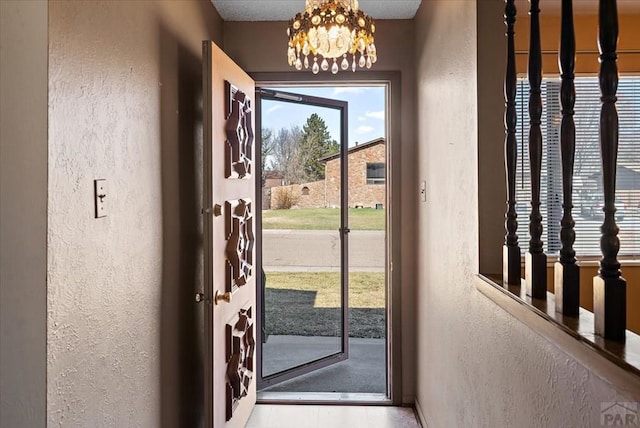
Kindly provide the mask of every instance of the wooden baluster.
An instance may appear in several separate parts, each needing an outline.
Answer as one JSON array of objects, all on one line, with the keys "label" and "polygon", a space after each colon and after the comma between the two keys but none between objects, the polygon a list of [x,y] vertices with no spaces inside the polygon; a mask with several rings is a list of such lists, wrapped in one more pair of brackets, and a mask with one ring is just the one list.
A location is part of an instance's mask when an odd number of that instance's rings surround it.
[{"label": "wooden baluster", "polygon": [[515,58],[514,27],[517,12],[514,0],[506,0],[504,17],[504,21],[507,28],[506,34],[507,38],[507,63],[504,87],[505,107],[505,155],[507,198],[507,208],[505,226],[506,230],[505,243],[503,250],[503,282],[512,285],[521,285],[521,252],[518,244],[517,227],[516,198],[515,194],[516,186],[517,141],[516,136],[517,115],[516,110],[516,90],[517,80]]},{"label": "wooden baluster", "polygon": [[562,245],[560,252],[560,260],[554,265],[554,280],[556,311],[566,315],[575,316],[579,314],[580,300],[580,273],[576,260],[573,245],[575,241],[574,221],[571,213],[573,206],[572,200],[575,148],[575,128],[574,117],[575,95],[575,64],[576,48],[573,15],[572,0],[562,0],[561,39],[560,44],[559,61],[561,76],[561,96],[562,116],[560,136],[562,167],[563,199],[563,216],[561,222],[560,238]]},{"label": "wooden baluster", "polygon": [[618,141],[618,115],[616,107],[618,79],[617,58],[618,22],[616,0],[599,0],[599,32],[600,70],[599,77],[602,103],[600,119],[600,146],[602,167],[604,202],[604,222],[601,228],[602,234],[600,244],[603,257],[600,261],[599,275],[594,278],[594,313],[596,334],[612,340],[624,341],[626,334],[626,280],[621,277],[620,264],[617,259],[620,243],[617,235],[619,230],[615,222],[615,194]]},{"label": "wooden baluster", "polygon": [[543,242],[541,238],[543,230],[540,206],[540,190],[542,155],[542,136],[541,127],[542,105],[541,92],[542,70],[542,59],[540,35],[539,11],[539,0],[530,0],[530,38],[528,72],[528,78],[530,87],[529,102],[530,129],[529,136],[529,154],[531,181],[531,209],[529,229],[530,234],[529,249],[525,256],[525,275],[527,291],[527,295],[542,299],[546,298],[547,285],[546,276],[547,257],[543,250]]}]

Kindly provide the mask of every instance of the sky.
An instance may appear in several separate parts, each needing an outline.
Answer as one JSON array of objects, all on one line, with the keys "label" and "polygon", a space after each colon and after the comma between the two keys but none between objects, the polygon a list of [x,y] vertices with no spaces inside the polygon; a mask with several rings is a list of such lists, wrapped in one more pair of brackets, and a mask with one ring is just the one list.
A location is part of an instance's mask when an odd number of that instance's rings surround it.
[{"label": "sky", "polygon": [[[386,136],[385,123],[385,86],[338,86],[334,87],[322,86],[311,87],[267,88],[281,91],[346,101],[348,102],[348,115],[349,125],[348,134],[349,146]],[[272,128],[276,133],[280,128],[296,125],[302,127],[312,113],[317,113],[324,119],[332,138],[340,143],[340,116],[338,110],[305,105],[282,101],[262,100],[262,128]]]}]

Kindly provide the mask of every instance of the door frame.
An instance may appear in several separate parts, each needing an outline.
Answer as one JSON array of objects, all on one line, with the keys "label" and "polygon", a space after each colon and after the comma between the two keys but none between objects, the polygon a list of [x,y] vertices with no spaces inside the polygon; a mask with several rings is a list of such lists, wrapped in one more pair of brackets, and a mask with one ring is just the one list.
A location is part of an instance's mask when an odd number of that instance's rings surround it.
[{"label": "door frame", "polygon": [[[386,304],[387,354],[387,389],[389,397],[383,400],[375,399],[358,394],[324,394],[274,393],[267,398],[258,398],[258,403],[316,403],[337,402],[351,405],[356,404],[383,404],[402,405],[402,371],[401,278],[401,216],[399,208],[401,204],[400,160],[401,156],[401,73],[397,71],[376,72],[372,71],[359,71],[355,73],[339,73],[335,75],[315,75],[303,72],[247,72],[255,81],[256,87],[282,86],[292,87],[299,86],[365,86],[380,85],[386,87],[386,121],[387,189],[386,206],[390,208],[386,210],[387,238],[386,246],[387,262],[386,288],[387,298]],[[257,242],[258,260],[261,260],[261,242]],[[260,130],[259,117],[256,117],[256,129]],[[261,151],[256,150],[256,160]],[[261,142],[257,137],[256,148]],[[258,318],[263,315],[258,311]]]},{"label": "door frame", "polygon": [[[348,238],[349,234],[348,213],[348,102],[282,91],[275,91],[271,94],[260,86],[256,85],[255,106],[256,132],[256,147],[261,149],[262,139],[262,100],[266,99],[336,110],[340,113],[340,176],[341,180],[340,197],[341,210],[340,215],[340,227],[338,231],[341,243],[340,248],[340,267],[341,319],[342,324],[341,339],[341,351],[264,377],[262,363],[264,347],[262,341],[264,336],[265,314],[263,310],[265,306],[264,281],[262,258],[262,209],[261,174],[255,173],[256,187],[256,203],[256,236],[258,240],[256,247],[256,263],[260,276],[256,276],[256,318],[258,326],[257,355],[257,361],[256,368],[258,389],[277,384],[348,359],[349,355],[348,282]],[[262,165],[262,150],[256,150],[256,165]]]}]

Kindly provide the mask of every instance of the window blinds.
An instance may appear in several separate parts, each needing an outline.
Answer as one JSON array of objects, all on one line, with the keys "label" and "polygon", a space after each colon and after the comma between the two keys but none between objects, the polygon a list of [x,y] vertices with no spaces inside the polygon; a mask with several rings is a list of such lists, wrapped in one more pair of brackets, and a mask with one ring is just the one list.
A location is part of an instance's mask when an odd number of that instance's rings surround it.
[{"label": "window blinds", "polygon": [[[599,142],[600,93],[598,77],[576,77],[576,101],[574,118],[576,127],[576,152],[574,164],[573,216],[575,221],[576,241],[574,245],[577,256],[600,256],[600,227],[603,221],[603,211],[602,172]],[[616,221],[620,230],[620,255],[640,256],[640,77],[620,77],[618,91],[619,141],[616,186]],[[562,177],[560,151],[560,126],[561,122],[560,83],[559,78],[544,78],[542,85],[543,113],[541,126],[543,134],[543,156],[541,176],[541,210],[543,217],[545,252],[549,255],[557,255],[561,245],[559,236],[562,213]],[[531,190],[528,150],[529,121],[528,106],[529,89],[527,79],[520,78],[517,87],[517,117],[518,160],[516,183],[516,193],[518,220],[518,234],[521,248],[528,249]]]},{"label": "window blinds", "polygon": [[366,176],[367,184],[385,184],[385,163],[366,163]]}]

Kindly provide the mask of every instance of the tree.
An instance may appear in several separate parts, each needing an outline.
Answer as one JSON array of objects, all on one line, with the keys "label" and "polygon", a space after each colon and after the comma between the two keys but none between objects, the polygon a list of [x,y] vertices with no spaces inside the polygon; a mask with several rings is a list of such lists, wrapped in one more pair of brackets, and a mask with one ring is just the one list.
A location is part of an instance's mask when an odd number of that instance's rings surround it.
[{"label": "tree", "polygon": [[300,159],[302,164],[302,168],[307,181],[315,181],[324,179],[325,173],[325,164],[319,160],[326,156],[339,152],[339,146],[337,142],[332,139],[325,122],[318,114],[313,113],[307,120],[303,127],[302,138],[299,145]]},{"label": "tree", "polygon": [[[263,170],[268,168],[282,172],[285,183],[290,184],[298,184],[325,179],[325,164],[319,160],[340,150],[337,141],[332,140],[326,124],[320,116],[314,113],[307,120],[302,129],[298,125],[280,129],[276,134],[270,130],[263,130]],[[265,134],[268,134],[268,148],[264,148]],[[265,164],[267,155],[270,160]],[[266,156],[264,149],[269,150]]]},{"label": "tree", "polygon": [[269,128],[262,128],[261,133],[261,174],[262,182],[264,185],[265,175],[267,168],[267,164],[268,158],[272,155],[273,151],[273,130]]},{"label": "tree", "polygon": [[282,172],[284,181],[289,184],[294,183],[302,183],[307,181],[302,166],[300,154],[300,142],[302,138],[302,130],[296,126],[291,126],[293,127],[280,129],[277,134],[273,138],[271,148],[270,165],[272,169]]}]

